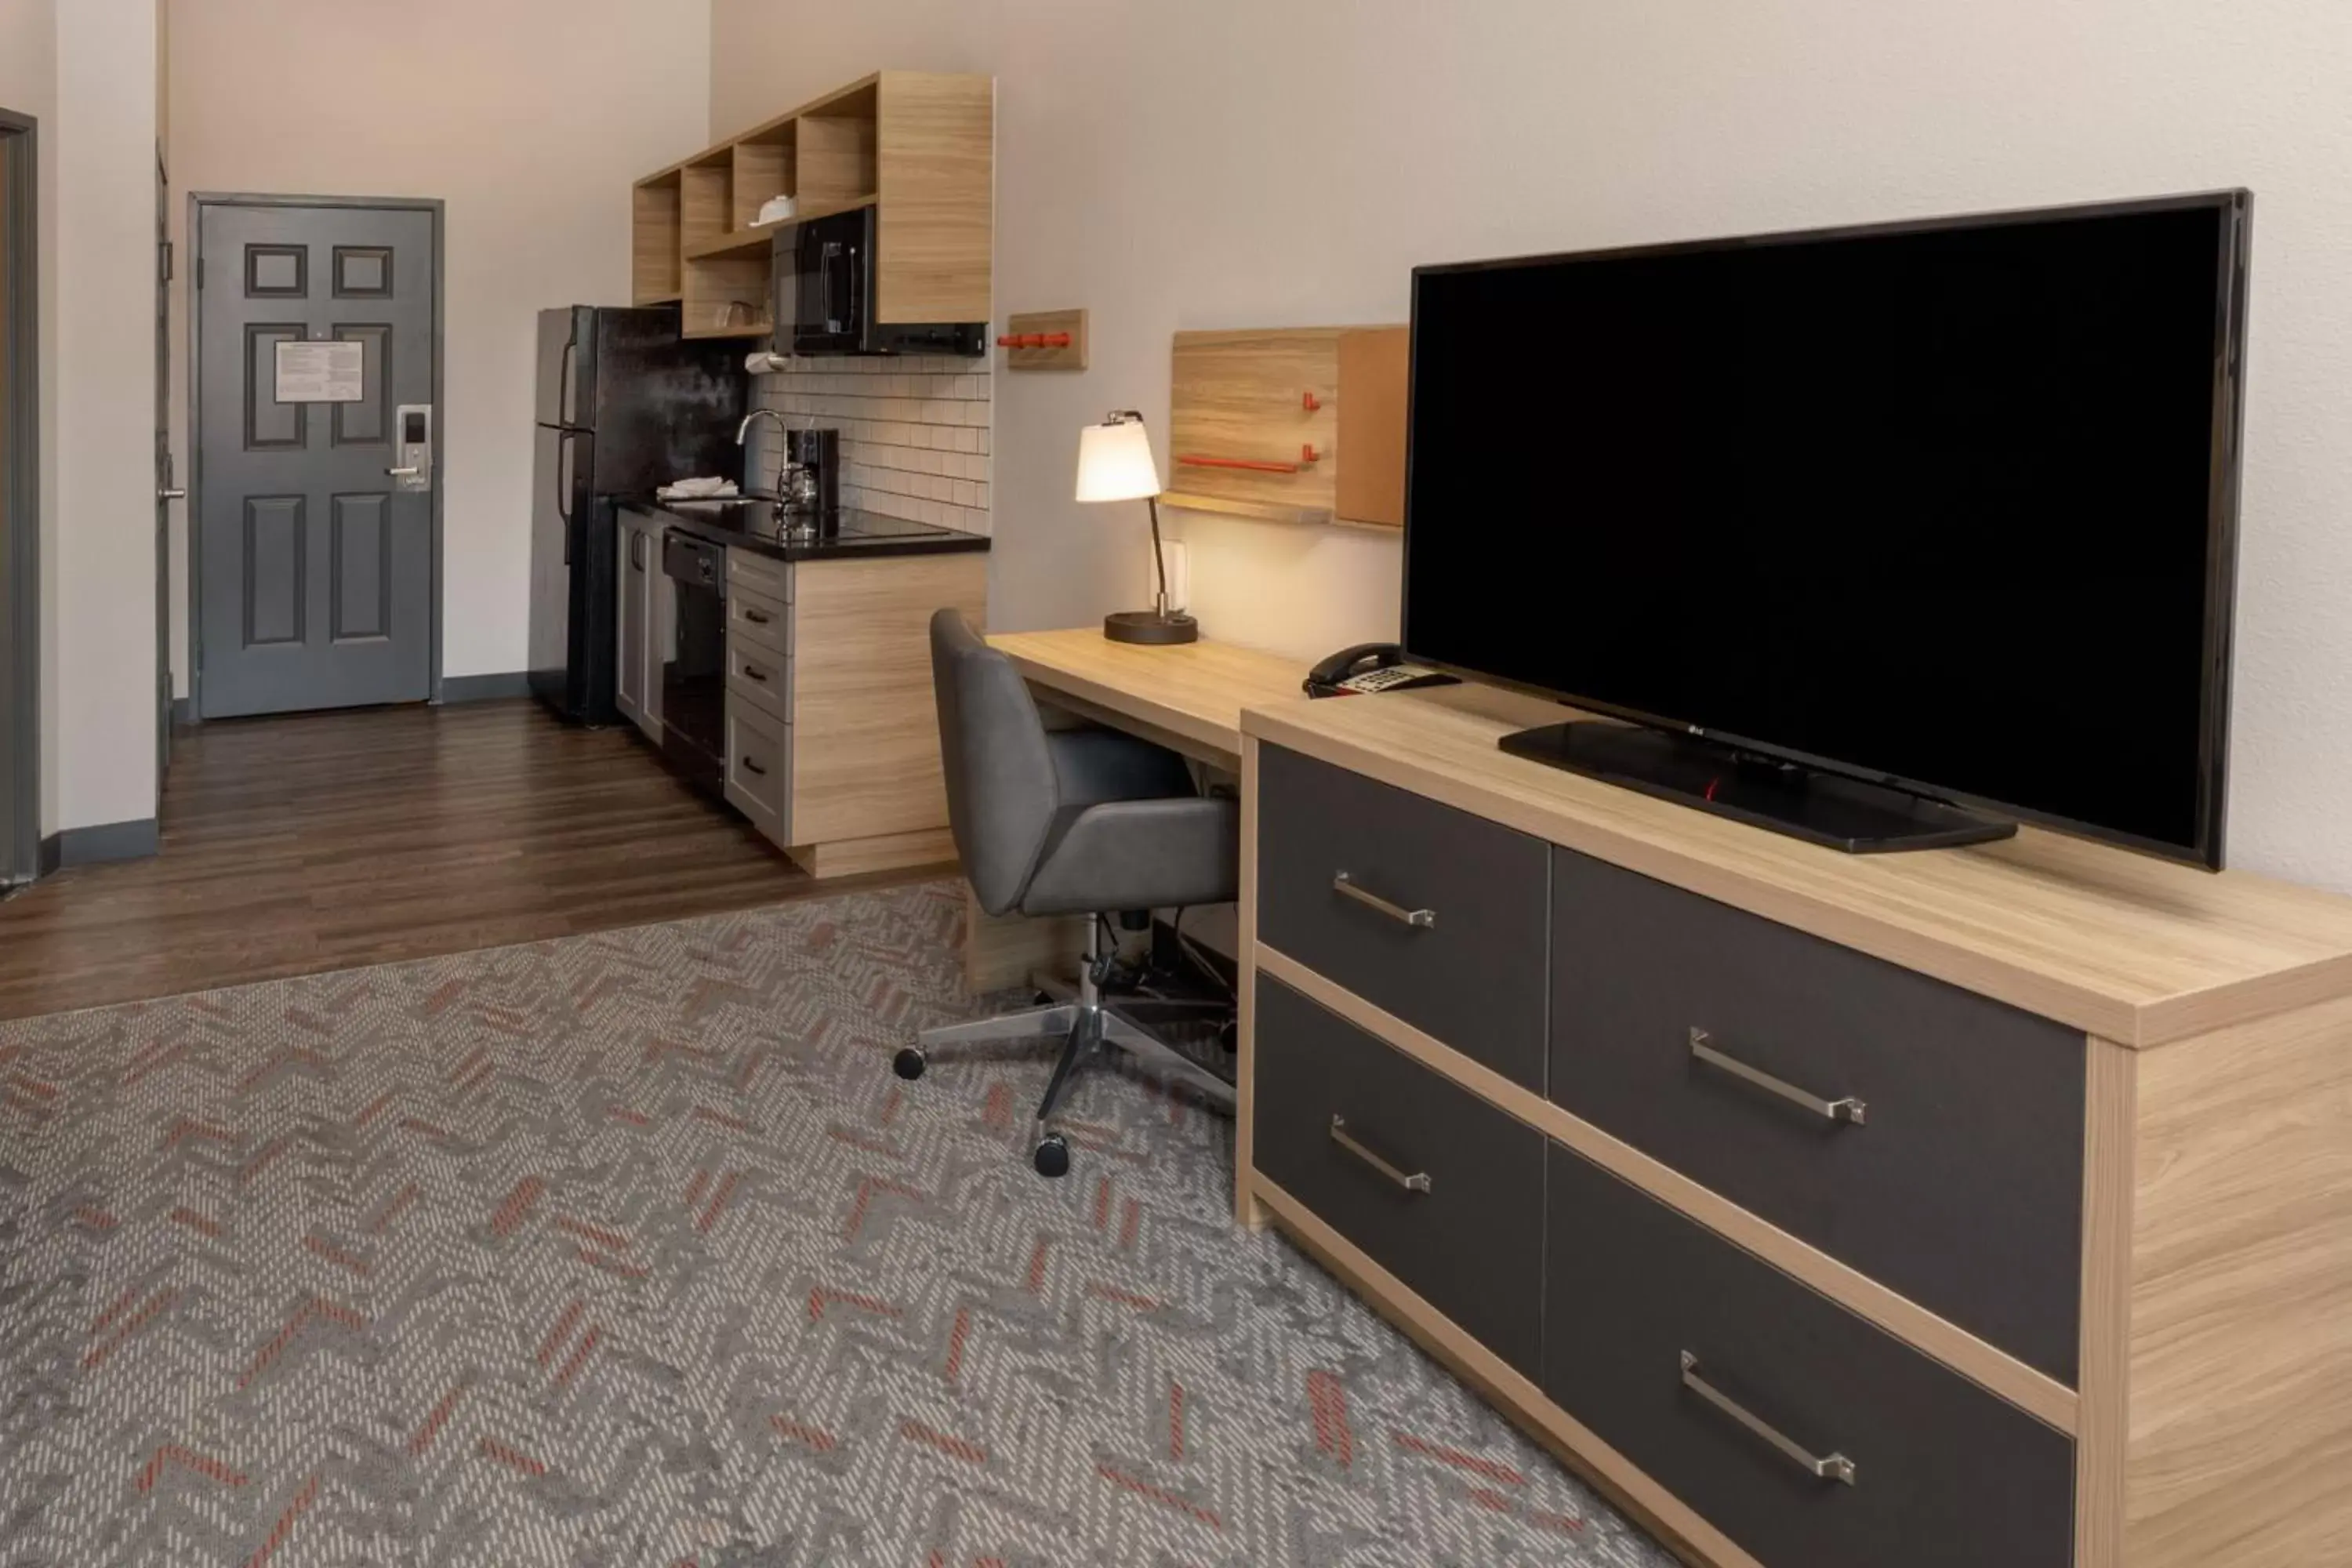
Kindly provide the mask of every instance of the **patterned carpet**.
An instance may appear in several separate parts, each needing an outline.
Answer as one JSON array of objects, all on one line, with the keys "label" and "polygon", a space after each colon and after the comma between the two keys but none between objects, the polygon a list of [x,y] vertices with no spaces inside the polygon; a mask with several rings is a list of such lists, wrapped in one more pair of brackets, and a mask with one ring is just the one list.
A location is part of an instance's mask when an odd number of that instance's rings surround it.
[{"label": "patterned carpet", "polygon": [[1074,1102],[1075,1173],[1049,1184],[1028,1169],[1026,1119],[1046,1068],[1040,1058],[943,1065],[914,1087],[889,1075],[887,1055],[912,1026],[970,1014],[953,959],[961,899],[940,884],[0,1026],[0,1564],[652,1565],[666,1568],[1034,1568],[1072,1564],[1412,1568],[1547,1563],[1661,1568],[1670,1560],[1283,1242],[1228,1226],[1230,1124],[1133,1077],[1097,1076]]}]

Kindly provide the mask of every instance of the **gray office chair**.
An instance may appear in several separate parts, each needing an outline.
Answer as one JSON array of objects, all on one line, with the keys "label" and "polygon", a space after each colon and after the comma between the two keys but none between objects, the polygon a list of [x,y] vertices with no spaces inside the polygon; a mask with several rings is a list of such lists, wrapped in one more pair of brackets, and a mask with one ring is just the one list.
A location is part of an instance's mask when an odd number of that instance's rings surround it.
[{"label": "gray office chair", "polygon": [[1101,994],[1111,965],[1099,934],[1108,915],[1230,901],[1237,896],[1239,803],[1199,794],[1184,759],[1166,749],[1109,729],[1048,730],[1020,673],[1005,656],[989,647],[953,609],[940,609],[929,623],[933,669],[951,829],[966,876],[980,905],[991,914],[1087,915],[1086,960],[1075,1001],[923,1032],[893,1063],[900,1078],[920,1078],[931,1051],[950,1045],[1060,1036],[1062,1052],[1037,1113],[1036,1169],[1049,1177],[1067,1173],[1068,1143],[1049,1125],[1076,1072],[1106,1045],[1122,1049],[1230,1107],[1233,1088],[1149,1032],[1134,1009]]}]

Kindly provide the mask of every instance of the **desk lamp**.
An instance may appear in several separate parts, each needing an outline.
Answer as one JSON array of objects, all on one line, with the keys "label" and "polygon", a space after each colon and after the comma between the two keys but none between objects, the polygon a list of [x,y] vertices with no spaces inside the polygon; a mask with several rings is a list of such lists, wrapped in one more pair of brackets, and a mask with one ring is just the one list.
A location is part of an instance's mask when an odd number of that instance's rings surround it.
[{"label": "desk lamp", "polygon": [[1134,644],[1165,645],[1197,641],[1197,622],[1190,615],[1170,609],[1156,500],[1161,489],[1146,429],[1139,411],[1111,411],[1103,422],[1082,429],[1075,500],[1086,503],[1146,500],[1150,505],[1157,588],[1154,608],[1116,612],[1104,618],[1104,636],[1110,640]]}]

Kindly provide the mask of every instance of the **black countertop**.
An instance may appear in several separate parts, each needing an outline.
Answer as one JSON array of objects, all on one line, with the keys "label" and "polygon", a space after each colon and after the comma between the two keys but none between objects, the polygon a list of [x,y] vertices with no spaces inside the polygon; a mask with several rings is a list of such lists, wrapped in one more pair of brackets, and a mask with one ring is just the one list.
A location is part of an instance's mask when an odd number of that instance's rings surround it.
[{"label": "black countertop", "polygon": [[795,531],[788,525],[804,520],[788,517],[772,502],[754,500],[749,504],[715,505],[688,501],[662,502],[647,496],[623,499],[623,507],[656,517],[668,525],[730,548],[745,548],[784,562],[988,551],[992,542],[985,536],[863,510],[845,510],[813,530]]}]

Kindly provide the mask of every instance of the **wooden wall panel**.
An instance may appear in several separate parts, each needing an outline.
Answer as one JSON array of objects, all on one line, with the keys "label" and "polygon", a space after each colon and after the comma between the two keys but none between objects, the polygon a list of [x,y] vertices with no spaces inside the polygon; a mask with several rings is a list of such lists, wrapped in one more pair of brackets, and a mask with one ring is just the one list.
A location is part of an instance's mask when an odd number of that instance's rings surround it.
[{"label": "wooden wall panel", "polygon": [[1336,510],[1340,521],[1402,528],[1404,521],[1410,327],[1397,326],[1349,331],[1339,339],[1339,447],[1347,456],[1336,473]]}]

